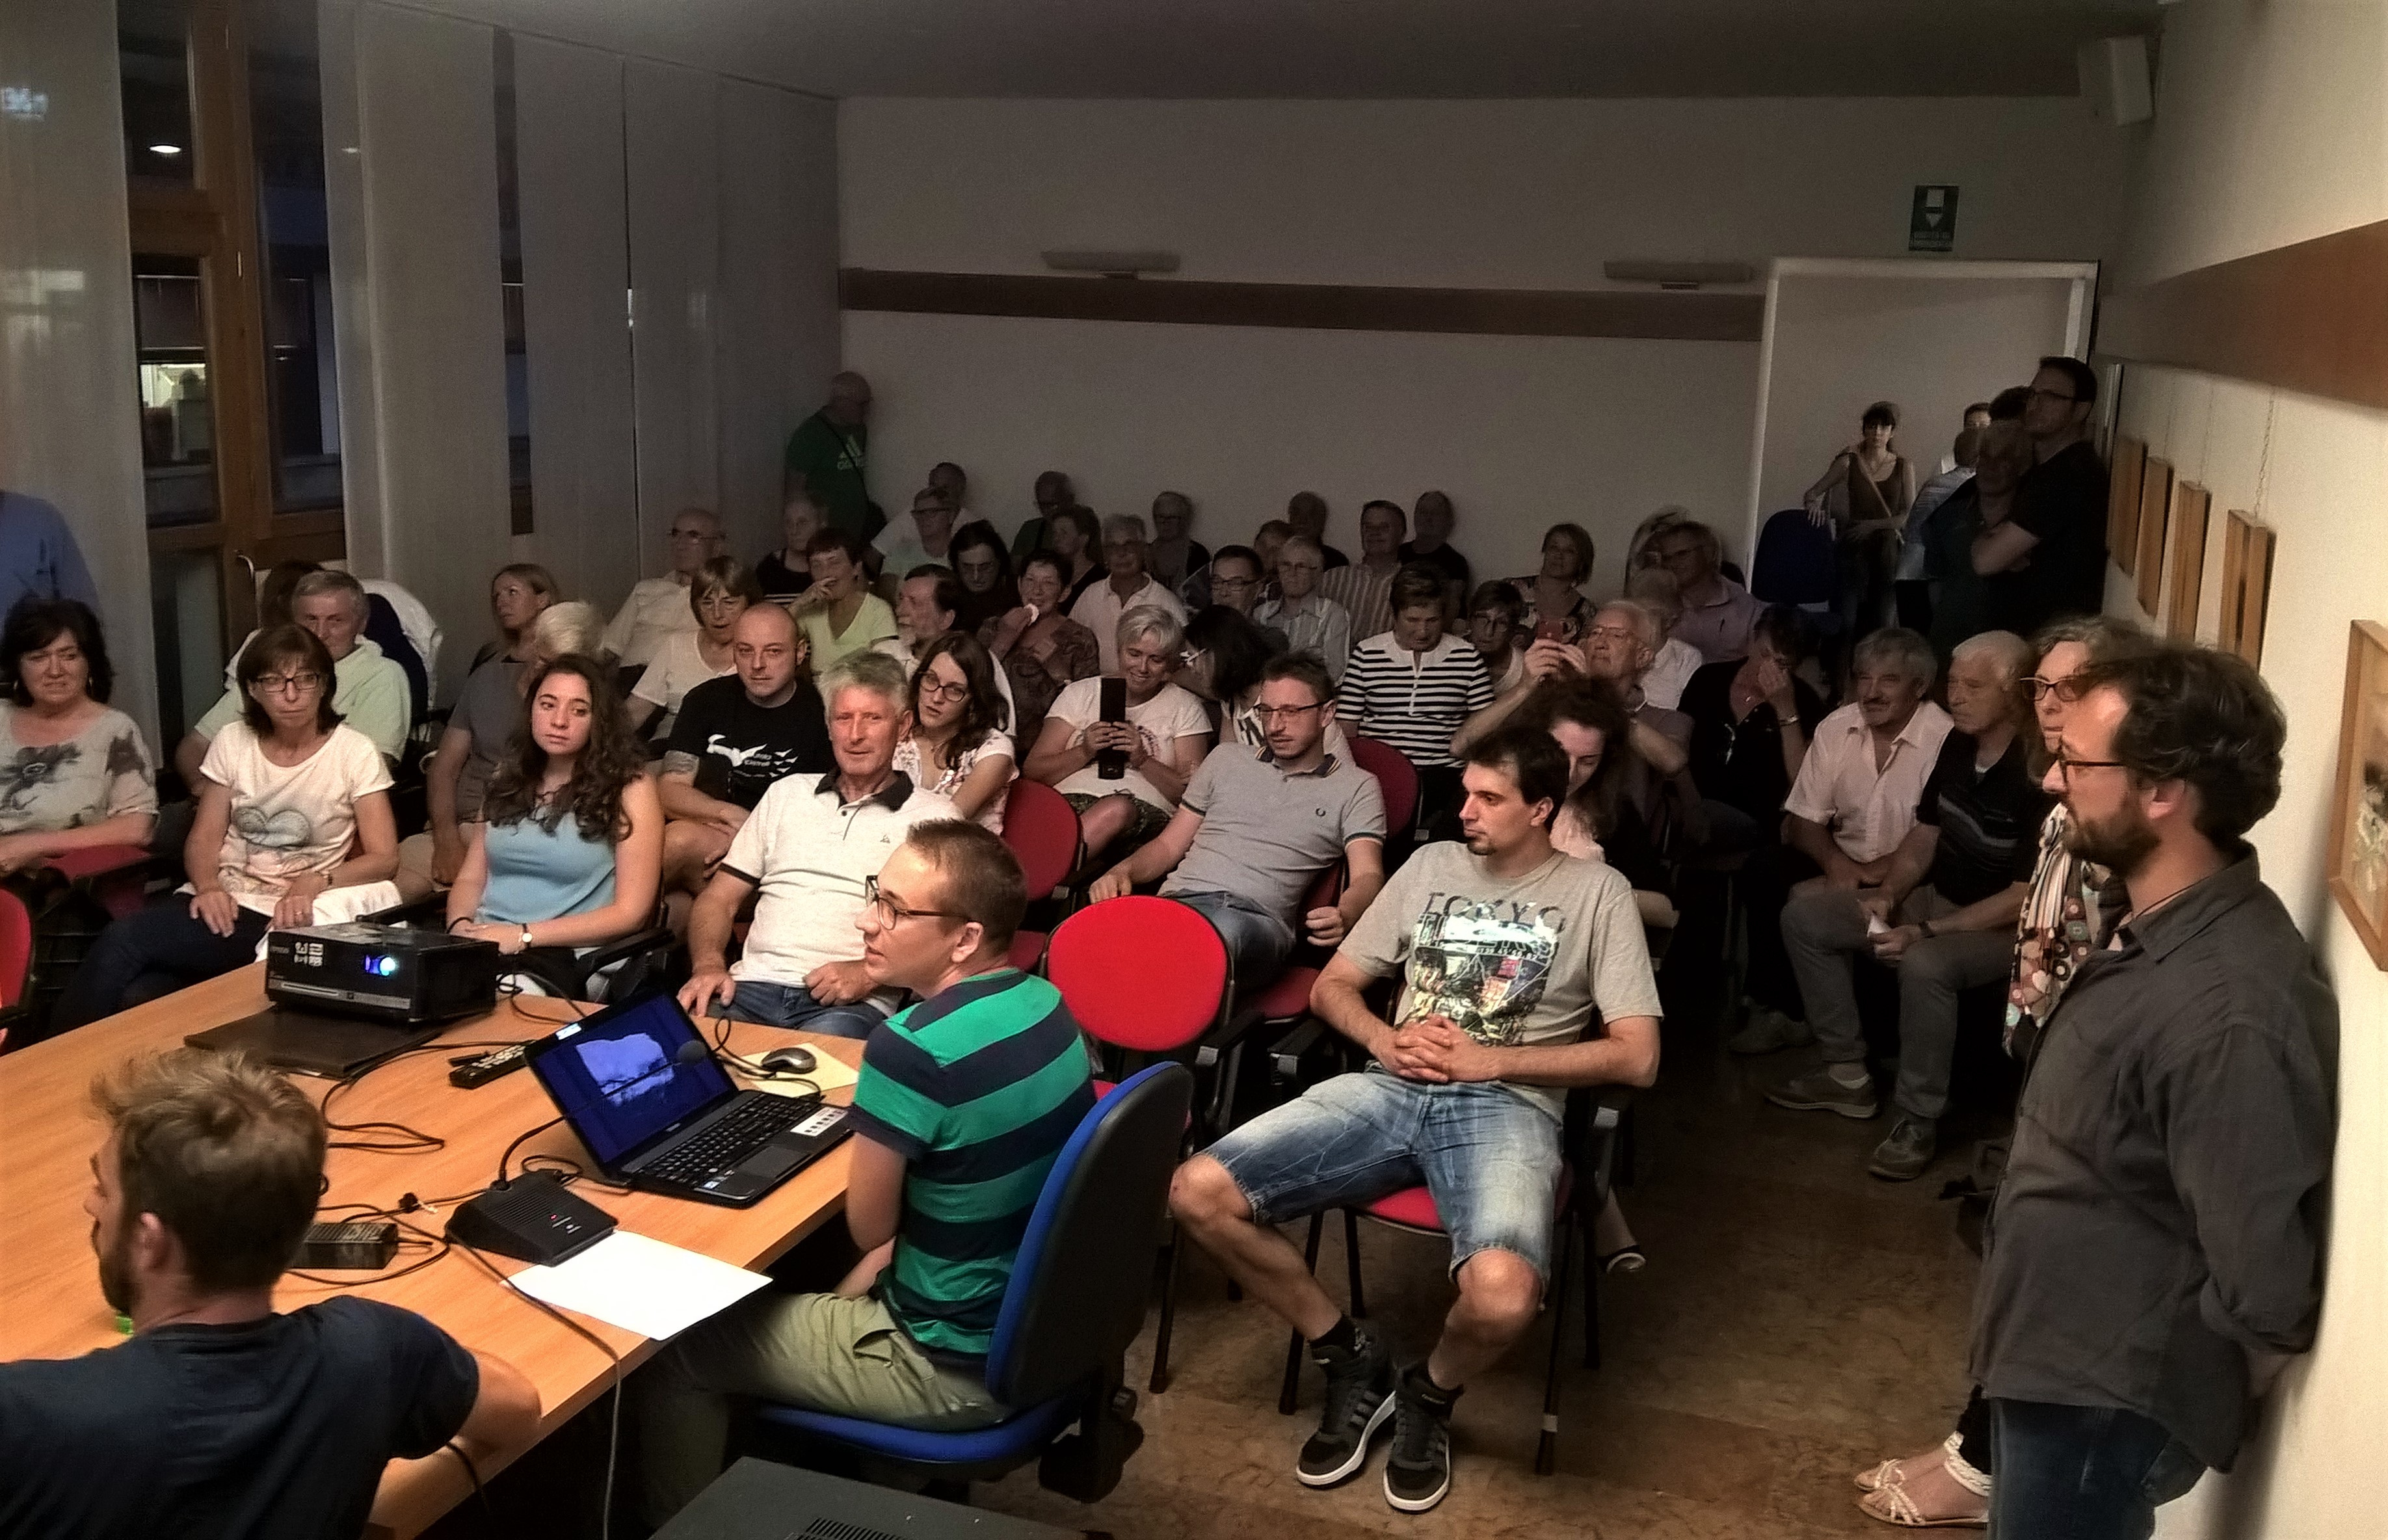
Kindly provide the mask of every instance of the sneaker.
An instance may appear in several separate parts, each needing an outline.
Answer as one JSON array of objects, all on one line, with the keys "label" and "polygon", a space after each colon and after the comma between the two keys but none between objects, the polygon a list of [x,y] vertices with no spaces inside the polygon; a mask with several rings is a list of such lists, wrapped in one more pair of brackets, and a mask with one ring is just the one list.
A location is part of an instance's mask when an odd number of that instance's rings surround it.
[{"label": "sneaker", "polygon": [[1868,1119],[1875,1116],[1880,1107],[1870,1077],[1852,1088],[1838,1082],[1828,1065],[1785,1080],[1765,1093],[1768,1101],[1794,1110],[1831,1111],[1854,1119]]},{"label": "sneaker", "polygon": [[1365,1463],[1371,1440],[1394,1412],[1396,1372],[1389,1348],[1365,1326],[1356,1328],[1358,1342],[1353,1349],[1312,1347],[1312,1357],[1327,1375],[1326,1401],[1318,1431],[1306,1441],[1297,1460],[1297,1477],[1304,1485],[1326,1487],[1348,1479]]},{"label": "sneaker", "polygon": [[1931,1164],[1937,1152],[1937,1127],[1933,1121],[1904,1114],[1898,1119],[1887,1137],[1874,1150],[1867,1170],[1874,1177],[1891,1181],[1912,1180],[1923,1174]]},{"label": "sneaker", "polygon": [[1803,1046],[1813,1040],[1813,1033],[1807,1024],[1772,1008],[1759,1007],[1752,1010],[1745,1026],[1726,1041],[1728,1050],[1738,1055],[1754,1056],[1771,1053],[1788,1047]]},{"label": "sneaker", "polygon": [[1448,1493],[1451,1479],[1450,1420],[1458,1391],[1445,1392],[1432,1385],[1422,1362],[1403,1375],[1396,1394],[1395,1430],[1383,1476],[1384,1493],[1391,1507],[1404,1512],[1424,1512],[1435,1507]]}]

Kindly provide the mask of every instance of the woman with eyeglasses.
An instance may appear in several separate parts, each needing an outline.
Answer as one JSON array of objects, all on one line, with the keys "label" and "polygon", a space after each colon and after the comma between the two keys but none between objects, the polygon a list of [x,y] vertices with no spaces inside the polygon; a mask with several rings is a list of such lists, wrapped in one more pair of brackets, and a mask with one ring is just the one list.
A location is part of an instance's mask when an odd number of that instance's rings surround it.
[{"label": "woman with eyeglasses", "polygon": [[197,787],[197,809],[184,852],[190,882],[173,897],[109,924],[59,999],[52,1031],[64,1031],[252,961],[268,928],[300,928],[315,923],[315,900],[329,889],[385,882],[397,871],[397,840],[387,765],[370,739],[345,724],[331,705],[333,662],[323,643],[302,627],[285,624],[261,631],[242,654],[237,678],[244,711],[210,741]]},{"label": "woman with eyeglasses", "polygon": [[110,846],[146,846],[154,831],[158,808],[155,760],[136,723],[108,706],[113,677],[98,621],[82,602],[29,597],[16,604],[0,633],[0,676],[7,680],[7,699],[0,704],[0,876],[14,875],[74,850]]},{"label": "woman with eyeglasses", "polygon": [[1099,670],[1099,641],[1089,629],[1070,617],[1062,605],[1066,594],[1068,567],[1064,558],[1053,551],[1039,551],[1023,561],[1018,580],[1020,605],[1005,615],[982,622],[977,636],[1008,677],[1018,716],[1011,733],[1016,744],[1035,745],[1053,703],[1070,683],[1095,676]]},{"label": "woman with eyeglasses", "polygon": [[993,659],[976,637],[950,630],[930,643],[912,676],[910,690],[911,732],[895,747],[894,769],[909,776],[915,785],[949,798],[959,815],[1000,834],[1008,788],[1015,776],[1015,751],[1007,705],[997,684]]},{"label": "woman with eyeglasses", "polygon": [[1467,614],[1467,638],[1477,649],[1488,675],[1492,679],[1496,696],[1506,694],[1523,680],[1529,632],[1522,624],[1526,605],[1512,584],[1496,580],[1481,583],[1472,594]]},{"label": "woman with eyeglasses", "polygon": [[471,825],[466,857],[446,902],[450,931],[495,943],[512,960],[504,968],[536,981],[546,993],[579,999],[587,984],[575,955],[635,934],[654,921],[661,866],[664,818],[656,786],[647,775],[624,707],[596,660],[574,654],[545,663],[529,681],[527,730],[514,737],[488,790],[484,821]]},{"label": "woman with eyeglasses", "polygon": [[703,563],[691,578],[688,600],[698,625],[696,630],[677,632],[665,640],[631,693],[629,716],[634,734],[653,726],[653,739],[667,738],[686,693],[698,684],[730,673],[734,668],[734,635],[738,619],[752,604],[764,602],[762,590],[749,568],[735,556],[717,556]]}]

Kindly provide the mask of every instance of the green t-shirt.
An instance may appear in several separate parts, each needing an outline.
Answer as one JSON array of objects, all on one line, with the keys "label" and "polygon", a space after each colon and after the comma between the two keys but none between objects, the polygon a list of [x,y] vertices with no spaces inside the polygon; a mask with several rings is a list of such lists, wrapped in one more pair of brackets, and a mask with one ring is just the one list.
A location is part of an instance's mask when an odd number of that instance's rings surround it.
[{"label": "green t-shirt", "polygon": [[895,1015],[870,1037],[851,1114],[857,1132],[904,1157],[908,1166],[896,1248],[883,1281],[886,1304],[909,1336],[934,1356],[976,1368],[988,1350],[1014,1259],[1048,1171],[1095,1100],[1080,1031],[1055,987],[1044,979],[1006,969],[969,978]]},{"label": "green t-shirt", "polygon": [[867,425],[846,433],[817,413],[799,425],[788,441],[785,457],[787,470],[803,474],[807,488],[822,503],[832,523],[867,541],[884,524],[870,504],[866,482]]}]

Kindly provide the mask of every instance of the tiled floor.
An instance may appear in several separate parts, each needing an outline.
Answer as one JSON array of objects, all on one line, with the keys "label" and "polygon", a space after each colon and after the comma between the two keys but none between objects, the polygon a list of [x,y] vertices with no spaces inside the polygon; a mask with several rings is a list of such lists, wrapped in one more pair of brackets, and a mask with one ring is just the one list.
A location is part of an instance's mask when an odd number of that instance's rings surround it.
[{"label": "tiled floor", "polygon": [[[1670,1018],[1662,1081],[1637,1103],[1638,1180],[1622,1196],[1652,1264],[1643,1274],[1605,1281],[1602,1368],[1587,1372],[1571,1343],[1564,1381],[1557,1474],[1532,1475],[1547,1330],[1537,1330],[1493,1375],[1468,1389],[1456,1415],[1454,1495],[1426,1517],[1395,1513],[1380,1495],[1381,1448],[1366,1474],[1330,1493],[1306,1490],[1292,1477],[1293,1454],[1317,1416],[1320,1379],[1307,1369],[1301,1410],[1289,1419],[1275,1409],[1287,1335],[1257,1305],[1228,1301],[1221,1275],[1200,1259],[1186,1267],[1171,1389],[1142,1401],[1146,1442],[1111,1497],[1088,1508],[1038,1489],[1032,1470],[974,1495],[979,1505],[1135,1540],[1250,1540],[1289,1534],[1322,1540],[1392,1532],[1492,1540],[1630,1536],[1651,1540],[1797,1540],[1890,1533],[1858,1511],[1849,1474],[1888,1454],[1913,1452],[1944,1432],[1963,1398],[1963,1338],[1975,1262],[1956,1237],[1954,1206],[1937,1198],[1944,1179],[1962,1172],[1962,1149],[1916,1183],[1890,1186],[1865,1176],[1862,1161],[1887,1124],[1782,1111],[1761,1101],[1760,1087],[1802,1056],[1733,1061],[1695,1012]],[[1440,1244],[1367,1226],[1362,1239],[1371,1313],[1408,1357],[1426,1348],[1449,1298]],[[1340,1299],[1343,1268],[1338,1227],[1330,1224],[1320,1271]],[[1148,1330],[1130,1366],[1140,1388],[1152,1343]]]}]

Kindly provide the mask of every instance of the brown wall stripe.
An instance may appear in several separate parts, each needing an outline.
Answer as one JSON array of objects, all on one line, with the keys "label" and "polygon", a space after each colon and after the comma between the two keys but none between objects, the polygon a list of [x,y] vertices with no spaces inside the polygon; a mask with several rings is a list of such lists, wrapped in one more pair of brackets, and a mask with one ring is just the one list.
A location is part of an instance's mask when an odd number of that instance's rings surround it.
[{"label": "brown wall stripe", "polygon": [[2377,408],[2388,408],[2388,220],[2196,270],[2106,299],[2102,305],[2095,351],[2110,357],[2179,366]]},{"label": "brown wall stripe", "polygon": [[1215,325],[1492,335],[1756,342],[1761,334],[1765,299],[1759,294],[1475,289],[1207,282],[1188,280],[956,274],[847,269],[841,273],[841,302],[847,310]]}]

